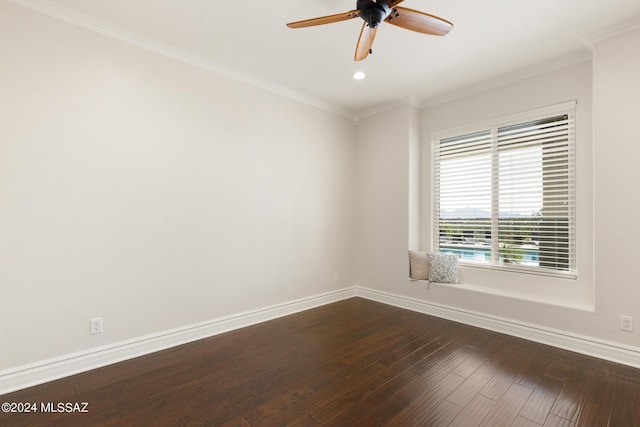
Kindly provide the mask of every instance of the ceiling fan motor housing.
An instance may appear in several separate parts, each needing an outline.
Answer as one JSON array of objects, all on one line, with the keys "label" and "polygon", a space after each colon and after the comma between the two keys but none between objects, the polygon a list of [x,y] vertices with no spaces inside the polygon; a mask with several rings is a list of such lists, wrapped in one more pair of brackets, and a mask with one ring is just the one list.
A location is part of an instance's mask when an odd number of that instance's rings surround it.
[{"label": "ceiling fan motor housing", "polygon": [[357,0],[356,9],[359,10],[359,15],[367,24],[371,28],[377,28],[378,26],[392,11],[387,0]]}]

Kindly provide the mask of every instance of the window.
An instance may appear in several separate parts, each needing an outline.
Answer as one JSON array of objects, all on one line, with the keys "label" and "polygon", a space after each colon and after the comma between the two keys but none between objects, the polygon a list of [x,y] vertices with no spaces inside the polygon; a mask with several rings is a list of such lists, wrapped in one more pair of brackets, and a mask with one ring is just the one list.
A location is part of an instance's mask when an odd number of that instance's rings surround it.
[{"label": "window", "polygon": [[496,267],[536,273],[575,275],[575,146],[574,127],[575,103],[571,102],[478,126],[462,131],[445,132],[433,136],[433,197],[434,250],[459,255],[463,263]]}]

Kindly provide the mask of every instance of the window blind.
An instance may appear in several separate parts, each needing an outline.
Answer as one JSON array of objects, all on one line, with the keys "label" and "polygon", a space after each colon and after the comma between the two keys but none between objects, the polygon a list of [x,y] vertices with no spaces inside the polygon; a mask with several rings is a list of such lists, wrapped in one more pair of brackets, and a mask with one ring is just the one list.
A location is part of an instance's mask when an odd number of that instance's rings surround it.
[{"label": "window blind", "polygon": [[433,202],[434,246],[437,251],[456,254],[464,261],[525,271],[555,273],[575,273],[575,125],[573,108],[560,112],[502,123],[480,130],[438,138],[433,140]]}]

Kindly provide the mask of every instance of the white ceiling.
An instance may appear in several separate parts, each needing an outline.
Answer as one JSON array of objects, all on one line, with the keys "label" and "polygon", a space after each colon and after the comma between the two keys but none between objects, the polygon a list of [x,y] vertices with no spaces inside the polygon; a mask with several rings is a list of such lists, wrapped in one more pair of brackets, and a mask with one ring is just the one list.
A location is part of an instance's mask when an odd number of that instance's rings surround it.
[{"label": "white ceiling", "polygon": [[[234,69],[328,103],[355,114],[373,110],[383,105],[405,101],[420,103],[503,76],[511,76],[544,66],[588,58],[590,52],[586,37],[605,28],[640,17],[640,0],[405,0],[402,6],[427,12],[454,22],[454,29],[445,37],[427,36],[382,23],[377,33],[372,55],[357,64],[353,59],[355,46],[362,23],[360,19],[301,29],[290,29],[285,26],[287,22],[344,12],[355,8],[355,0],[282,0],[278,1],[234,0],[57,0],[46,3],[60,5]],[[355,81],[350,77],[355,70],[363,70],[368,75],[364,81]]]}]

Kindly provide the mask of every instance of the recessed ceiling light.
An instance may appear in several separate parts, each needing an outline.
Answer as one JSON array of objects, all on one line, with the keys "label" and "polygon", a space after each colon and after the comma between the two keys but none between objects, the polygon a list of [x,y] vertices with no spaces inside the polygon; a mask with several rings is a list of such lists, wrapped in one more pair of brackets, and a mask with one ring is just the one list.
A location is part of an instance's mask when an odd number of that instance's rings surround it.
[{"label": "recessed ceiling light", "polygon": [[366,74],[365,73],[361,71],[357,71],[352,75],[353,79],[357,80],[361,80],[365,78],[366,76]]}]

